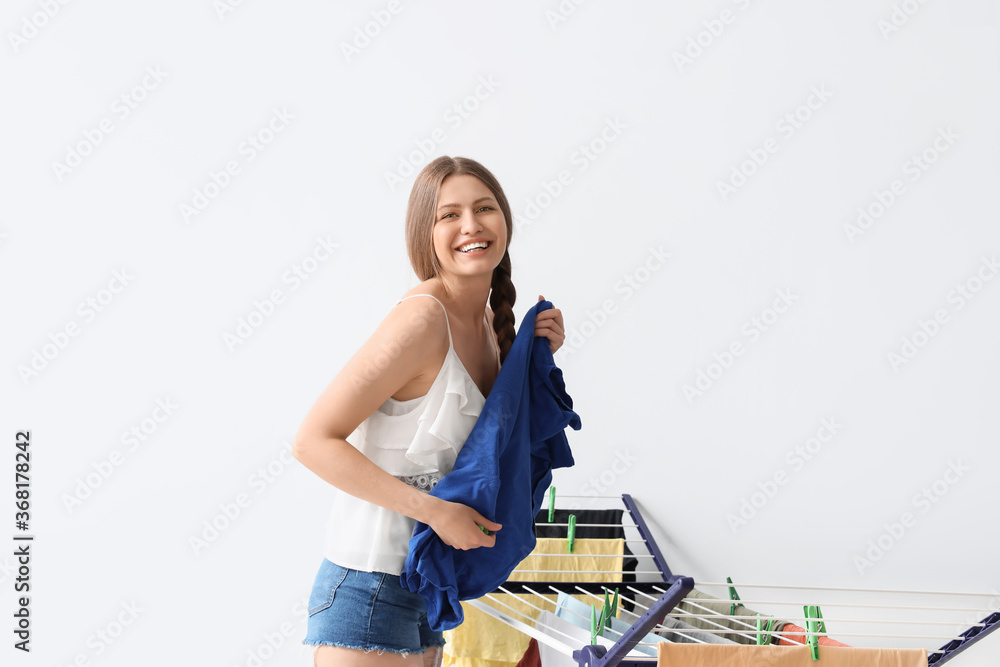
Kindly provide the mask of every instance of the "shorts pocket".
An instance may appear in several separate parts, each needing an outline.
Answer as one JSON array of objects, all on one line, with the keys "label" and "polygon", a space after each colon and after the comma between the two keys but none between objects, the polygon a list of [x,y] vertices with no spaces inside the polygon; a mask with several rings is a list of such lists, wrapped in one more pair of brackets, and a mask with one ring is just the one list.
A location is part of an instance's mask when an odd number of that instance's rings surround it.
[{"label": "shorts pocket", "polygon": [[309,599],[308,615],[310,616],[331,606],[337,590],[349,574],[349,570],[324,559],[317,574]]}]

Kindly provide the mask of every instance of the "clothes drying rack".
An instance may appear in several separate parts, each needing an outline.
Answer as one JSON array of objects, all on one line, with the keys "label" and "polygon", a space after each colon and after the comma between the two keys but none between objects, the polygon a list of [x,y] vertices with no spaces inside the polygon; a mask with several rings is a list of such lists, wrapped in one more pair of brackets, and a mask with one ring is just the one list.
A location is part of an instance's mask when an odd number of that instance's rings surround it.
[{"label": "clothes drying rack", "polygon": [[[623,571],[572,572],[579,581],[509,580],[485,597],[465,602],[573,659],[582,667],[648,667],[658,659],[633,651],[649,633],[660,631],[683,635],[683,631],[661,625],[668,615],[679,620],[701,618],[720,629],[697,629],[689,640],[699,641],[695,635],[710,633],[737,634],[755,639],[759,632],[753,617],[723,615],[703,604],[706,600],[694,598],[685,601],[686,607],[696,609],[698,613],[674,609],[694,587],[723,587],[711,604],[730,603],[728,593],[730,585],[740,590],[763,589],[791,589],[861,593],[934,595],[986,597],[991,594],[776,586],[735,582],[701,582],[672,572],[632,497],[628,493],[620,496],[560,496],[566,498],[620,500],[633,525],[623,523],[623,527],[639,534],[639,540],[624,540],[639,547],[629,549],[640,564],[635,571],[650,580],[618,583],[598,582],[587,574],[627,574]],[[599,643],[579,646],[578,640],[554,628],[537,629],[534,618],[504,602],[500,594],[518,595],[537,611],[551,611],[555,603],[547,595],[560,592],[590,596],[598,607],[616,587],[623,604],[631,604],[637,618],[624,633],[604,629],[605,639]],[[1000,627],[1000,610],[975,607],[846,604],[828,603],[817,606],[831,608],[844,607],[916,611],[977,613],[986,615],[959,634],[919,635],[922,640],[948,640],[940,649],[927,649],[929,667],[942,665]],[[841,619],[824,614],[823,623],[911,623],[958,627],[969,621],[907,621],[876,619]],[[802,637],[814,634],[844,637],[916,638],[916,635],[822,632],[807,632]],[[567,570],[518,570],[519,575],[567,574]],[[794,604],[777,600],[739,599],[739,603],[770,605]],[[808,629],[807,620],[797,616],[783,619]],[[727,618],[728,625],[714,623],[711,618]],[[535,525],[565,526],[569,525],[542,522]],[[498,607],[484,603],[487,598]],[[792,644],[804,643],[790,638]],[[619,559],[623,556],[604,556]]]}]

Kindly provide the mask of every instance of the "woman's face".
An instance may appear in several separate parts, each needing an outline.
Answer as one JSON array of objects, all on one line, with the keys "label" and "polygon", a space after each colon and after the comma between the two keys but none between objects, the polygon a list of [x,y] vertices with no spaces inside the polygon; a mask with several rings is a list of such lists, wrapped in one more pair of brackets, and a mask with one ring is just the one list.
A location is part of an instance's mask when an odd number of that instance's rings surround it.
[{"label": "woman's face", "polygon": [[[442,183],[439,195],[433,232],[434,248],[443,272],[457,276],[492,275],[493,270],[501,261],[506,250],[507,237],[505,220],[496,200],[484,183],[474,176],[466,174],[447,176]],[[475,249],[465,253],[459,249],[474,241],[485,241],[489,245],[484,249]]]}]

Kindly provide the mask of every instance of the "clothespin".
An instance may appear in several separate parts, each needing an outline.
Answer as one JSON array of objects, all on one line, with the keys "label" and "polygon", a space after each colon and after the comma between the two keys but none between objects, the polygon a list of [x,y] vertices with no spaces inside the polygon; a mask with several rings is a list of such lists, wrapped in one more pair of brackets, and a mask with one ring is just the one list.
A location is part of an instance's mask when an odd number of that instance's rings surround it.
[{"label": "clothespin", "polygon": [[757,616],[757,637],[756,641],[757,645],[763,645],[772,643],[770,638],[773,622],[773,616],[767,620],[766,626],[762,626],[762,618],[759,613]]},{"label": "clothespin", "polygon": [[[726,580],[729,585],[729,593],[731,601],[739,601],[740,598],[734,587],[731,584],[733,583],[731,578],[727,576]],[[738,606],[743,607],[742,603],[735,602],[731,605],[730,616],[735,615],[736,607]]]},{"label": "clothespin", "polygon": [[608,589],[604,588],[604,607],[607,611],[604,617],[605,619],[605,625],[610,628],[611,626],[611,616],[618,616],[618,590],[616,587],[614,597],[610,599],[612,604],[608,605]]},{"label": "clothespin", "polygon": [[600,622],[598,621],[596,608],[591,605],[591,621],[590,644],[596,644],[596,638],[599,636],[603,637],[603,631],[604,627],[603,618],[603,612]]},{"label": "clothespin", "polygon": [[825,622],[822,621],[822,615],[819,606],[811,605],[813,606],[804,606],[804,615],[806,620],[807,642],[811,649],[812,660],[815,661],[819,660],[818,637],[818,633],[826,633],[826,629]]},{"label": "clothespin", "polygon": [[805,623],[807,633],[806,640],[811,649],[811,655],[813,661],[819,660],[818,643],[818,637],[815,633],[817,632],[817,623],[813,620],[816,607],[807,605],[803,608],[804,610]]},{"label": "clothespin", "polygon": [[554,486],[551,486],[549,490],[548,501],[548,520],[550,523],[554,521],[555,515],[555,494],[556,490]]},{"label": "clothespin", "polygon": [[574,514],[570,514],[568,520],[568,542],[567,547],[569,553],[573,553],[575,539],[576,517]]}]

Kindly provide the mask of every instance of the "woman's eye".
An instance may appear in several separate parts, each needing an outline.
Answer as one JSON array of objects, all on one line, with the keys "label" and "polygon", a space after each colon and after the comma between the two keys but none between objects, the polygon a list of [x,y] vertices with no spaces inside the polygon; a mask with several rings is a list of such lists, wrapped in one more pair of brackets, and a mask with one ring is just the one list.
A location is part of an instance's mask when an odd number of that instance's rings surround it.
[{"label": "woman's eye", "polygon": [[[485,205],[476,210],[479,212],[485,209],[488,210],[493,210],[493,206]],[[450,212],[442,216],[442,220],[447,218],[450,216],[457,215],[453,212]]]}]

